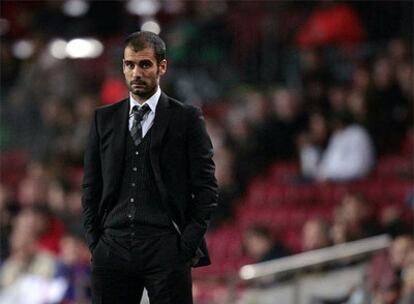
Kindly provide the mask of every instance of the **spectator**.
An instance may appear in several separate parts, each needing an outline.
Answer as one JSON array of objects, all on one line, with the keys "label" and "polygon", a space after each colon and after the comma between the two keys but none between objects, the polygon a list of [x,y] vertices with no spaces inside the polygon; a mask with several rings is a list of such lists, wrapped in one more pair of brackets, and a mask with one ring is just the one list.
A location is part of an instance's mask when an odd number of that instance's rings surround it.
[{"label": "spectator", "polygon": [[315,178],[320,181],[349,181],[362,178],[368,175],[374,164],[374,149],[369,135],[365,129],[361,126],[353,123],[350,114],[346,112],[337,113],[334,119],[334,131],[330,138],[328,146],[322,156],[320,164],[317,170],[314,174]]},{"label": "spectator", "polygon": [[412,236],[405,235],[396,238],[387,251],[381,252],[374,256],[370,262],[367,271],[367,278],[368,288],[374,299],[380,303],[390,304],[396,302],[399,296],[401,284],[400,277],[401,279],[401,273],[410,254],[414,248],[414,242]]},{"label": "spectator", "polygon": [[273,91],[271,98],[271,116],[260,125],[257,128],[254,134],[256,140],[255,149],[250,158],[262,157],[266,164],[272,161],[294,159],[296,155],[296,136],[305,128],[306,120],[301,103],[297,95],[294,91],[283,88]]},{"label": "spectator", "polygon": [[414,248],[412,248],[405,259],[404,268],[402,271],[402,285],[400,301],[399,300],[398,304],[407,304],[414,303]]},{"label": "spectator", "polygon": [[329,228],[326,222],[321,219],[317,218],[312,218],[305,222],[302,231],[302,247],[303,251],[308,251],[323,248],[328,246],[331,244],[329,236]]},{"label": "spectator", "polygon": [[301,171],[303,176],[311,178],[314,172],[317,170],[323,150],[325,150],[328,140],[329,135],[329,131],[325,115],[319,111],[315,111],[310,113],[308,124],[308,129],[304,132],[301,133],[298,137],[298,146],[300,159]]},{"label": "spectator", "polygon": [[287,249],[278,241],[274,238],[270,230],[266,226],[260,225],[256,225],[248,228],[244,235],[243,244],[248,256],[252,258],[256,263],[263,262],[283,257],[289,254]]},{"label": "spectator", "polygon": [[10,287],[26,274],[31,274],[45,278],[51,278],[55,271],[55,259],[49,254],[37,250],[37,240],[33,231],[27,230],[15,229],[12,233],[11,238],[11,252],[9,257],[5,261],[1,267],[0,274],[0,286],[3,288]]},{"label": "spectator", "polygon": [[46,251],[52,254],[58,253],[59,249],[59,243],[65,229],[62,223],[49,212],[46,207],[38,206],[33,207],[27,207],[21,210],[15,220],[15,224],[14,229],[16,233],[29,231],[35,235],[38,248],[39,249]]},{"label": "spectator", "polygon": [[370,212],[371,211],[365,198],[360,194],[355,193],[351,193],[344,196],[341,201],[339,208],[338,221],[344,224],[345,233],[345,237],[346,241],[351,241],[373,236],[380,233],[381,231],[378,224],[374,219]]},{"label": "spectator", "polygon": [[367,99],[368,128],[379,153],[384,153],[388,152],[400,142],[406,130],[409,116],[409,102],[404,96],[400,88],[397,84],[391,60],[387,57],[381,57],[374,62],[373,71],[373,88],[368,92]]},{"label": "spectator", "polygon": [[349,5],[335,2],[336,1],[323,1],[315,9],[300,29],[296,37],[297,43],[302,47],[309,47],[335,45],[344,46],[349,46],[360,42],[364,39],[365,33],[358,15],[356,13]]},{"label": "spectator", "polygon": [[91,302],[90,293],[90,274],[89,259],[90,257],[89,252],[84,242],[74,235],[65,235],[60,242],[61,253],[58,260],[55,277],[60,278],[64,278],[67,283],[67,289],[61,301],[66,304],[86,304]]}]

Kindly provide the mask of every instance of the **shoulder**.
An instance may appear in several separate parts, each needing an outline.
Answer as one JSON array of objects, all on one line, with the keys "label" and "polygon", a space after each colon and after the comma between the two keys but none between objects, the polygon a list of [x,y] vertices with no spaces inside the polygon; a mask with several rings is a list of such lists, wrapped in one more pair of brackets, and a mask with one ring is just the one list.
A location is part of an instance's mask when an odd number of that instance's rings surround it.
[{"label": "shoulder", "polygon": [[165,96],[168,100],[169,106],[174,110],[180,112],[185,115],[194,116],[199,116],[203,113],[199,107],[192,105],[186,104],[178,100],[173,98],[166,95]]},{"label": "shoulder", "polygon": [[127,98],[114,103],[109,105],[107,105],[101,106],[96,109],[96,112],[100,113],[104,113],[116,111],[124,106],[129,103],[129,99]]},{"label": "shoulder", "polygon": [[120,113],[121,114],[125,112],[129,109],[129,99],[127,98],[113,104],[98,107],[95,111],[95,115],[98,120],[102,120],[106,121],[107,119],[111,119],[116,113]]}]

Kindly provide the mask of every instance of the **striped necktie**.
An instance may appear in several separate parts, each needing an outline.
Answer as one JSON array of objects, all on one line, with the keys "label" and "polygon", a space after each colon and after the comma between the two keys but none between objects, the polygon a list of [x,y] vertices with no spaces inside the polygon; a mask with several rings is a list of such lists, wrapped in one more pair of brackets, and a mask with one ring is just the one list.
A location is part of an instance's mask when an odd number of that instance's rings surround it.
[{"label": "striped necktie", "polygon": [[141,123],[146,113],[150,110],[149,106],[146,104],[140,108],[137,107],[139,106],[134,106],[132,110],[133,116],[134,114],[134,119],[132,127],[130,131],[135,145],[137,146],[141,143],[142,139],[142,128]]}]

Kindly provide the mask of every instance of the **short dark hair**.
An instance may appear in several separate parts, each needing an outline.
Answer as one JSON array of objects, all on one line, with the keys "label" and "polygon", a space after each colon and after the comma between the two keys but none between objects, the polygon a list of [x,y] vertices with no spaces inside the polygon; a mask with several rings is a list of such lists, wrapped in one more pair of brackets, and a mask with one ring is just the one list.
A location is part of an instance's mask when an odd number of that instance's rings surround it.
[{"label": "short dark hair", "polygon": [[125,39],[124,44],[124,48],[130,47],[136,52],[137,52],[149,47],[153,49],[154,51],[157,62],[159,63],[166,58],[166,46],[164,41],[156,34],[152,32],[146,31],[138,31],[131,34]]},{"label": "short dark hair", "polygon": [[247,234],[254,235],[258,237],[263,238],[269,240],[273,240],[273,235],[271,231],[267,226],[259,224],[255,224],[247,228]]}]

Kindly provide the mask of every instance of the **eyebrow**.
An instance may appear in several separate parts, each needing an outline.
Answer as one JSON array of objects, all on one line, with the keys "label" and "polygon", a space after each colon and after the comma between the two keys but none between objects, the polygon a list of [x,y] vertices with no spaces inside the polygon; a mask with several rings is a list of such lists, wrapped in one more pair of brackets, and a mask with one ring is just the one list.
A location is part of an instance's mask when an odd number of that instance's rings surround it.
[{"label": "eyebrow", "polygon": [[126,63],[133,63],[137,64],[145,62],[149,62],[152,63],[152,60],[150,59],[142,59],[138,61],[136,61],[128,59],[124,59],[122,60]]}]

